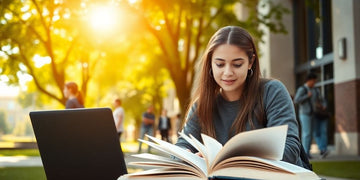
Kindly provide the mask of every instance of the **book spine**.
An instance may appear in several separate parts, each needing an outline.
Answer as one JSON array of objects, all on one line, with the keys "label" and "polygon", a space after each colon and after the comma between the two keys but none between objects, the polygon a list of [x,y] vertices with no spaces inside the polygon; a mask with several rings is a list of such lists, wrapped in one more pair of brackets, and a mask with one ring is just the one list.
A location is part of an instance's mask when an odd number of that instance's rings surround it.
[{"label": "book spine", "polygon": [[222,176],[215,176],[211,177],[208,177],[208,180],[253,180],[255,179],[246,178],[236,177]]}]

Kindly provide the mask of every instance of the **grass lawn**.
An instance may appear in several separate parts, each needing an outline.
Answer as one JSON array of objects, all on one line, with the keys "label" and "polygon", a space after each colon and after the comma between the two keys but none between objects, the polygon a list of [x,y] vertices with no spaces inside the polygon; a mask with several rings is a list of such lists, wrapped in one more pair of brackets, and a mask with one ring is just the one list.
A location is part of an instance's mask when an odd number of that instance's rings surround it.
[{"label": "grass lawn", "polygon": [[40,156],[40,154],[38,150],[39,149],[16,149],[12,150],[0,150],[0,157],[3,156]]},{"label": "grass lawn", "polygon": [[[3,156],[40,156],[39,150],[37,149],[9,149],[3,150],[5,149],[0,149],[0,157]],[[138,142],[122,142],[121,144],[123,152],[127,153],[128,152],[137,152],[138,148]],[[4,142],[0,142],[0,147],[11,147],[7,145],[5,146],[1,146],[5,143]],[[143,145],[144,150],[146,148],[148,147],[145,145]],[[8,143],[7,141],[6,143]]]},{"label": "grass lawn", "polygon": [[313,170],[318,174],[326,176],[343,178],[354,179],[360,179],[360,161],[323,161],[319,162],[311,162],[313,166]]},{"label": "grass lawn", "polygon": [[[28,180],[46,180],[46,176],[43,167],[5,167],[7,168],[0,167],[0,179],[3,180],[25,179]],[[128,171],[128,173],[132,173],[137,172],[142,170],[140,169],[135,169],[129,168]]]},{"label": "grass lawn", "polygon": [[46,180],[46,176],[43,167],[5,167],[7,168],[0,167],[0,179],[3,180],[23,179],[30,180]]}]

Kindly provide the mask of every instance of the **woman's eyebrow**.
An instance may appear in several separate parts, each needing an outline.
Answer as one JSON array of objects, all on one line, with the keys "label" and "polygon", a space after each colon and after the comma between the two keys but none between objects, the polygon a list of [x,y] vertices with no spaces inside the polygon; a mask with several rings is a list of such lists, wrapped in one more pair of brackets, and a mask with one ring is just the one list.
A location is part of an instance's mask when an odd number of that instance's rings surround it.
[{"label": "woman's eyebrow", "polygon": [[[236,58],[231,61],[236,61],[245,60],[243,58]],[[224,61],[226,60],[218,57],[217,57],[213,60]]]}]

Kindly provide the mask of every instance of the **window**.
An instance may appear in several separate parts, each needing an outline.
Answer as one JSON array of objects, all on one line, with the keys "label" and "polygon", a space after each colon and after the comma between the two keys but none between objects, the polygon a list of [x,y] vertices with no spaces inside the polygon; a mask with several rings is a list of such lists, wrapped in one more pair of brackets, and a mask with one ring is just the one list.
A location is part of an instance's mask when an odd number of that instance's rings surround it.
[{"label": "window", "polygon": [[318,77],[316,87],[320,89],[323,96],[326,100],[328,104],[328,108],[332,115],[329,121],[328,137],[329,145],[334,143],[335,120],[334,117],[334,87],[332,42],[331,9],[331,1],[323,0],[306,0],[304,1],[293,1],[294,34],[295,59],[296,89],[304,83],[309,72],[315,73]]},{"label": "window", "polygon": [[312,60],[322,59],[325,54],[332,53],[331,11],[331,1],[308,0],[306,1],[294,1],[293,5],[294,13],[294,23],[295,45],[296,64],[299,65],[306,63]]}]

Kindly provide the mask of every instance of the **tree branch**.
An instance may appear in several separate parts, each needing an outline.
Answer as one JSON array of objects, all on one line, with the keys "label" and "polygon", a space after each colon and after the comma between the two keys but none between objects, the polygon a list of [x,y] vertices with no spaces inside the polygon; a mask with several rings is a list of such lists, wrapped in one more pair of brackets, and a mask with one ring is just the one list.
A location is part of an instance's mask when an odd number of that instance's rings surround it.
[{"label": "tree branch", "polygon": [[46,42],[41,36],[35,29],[34,27],[29,24],[25,21],[21,19],[20,15],[14,11],[6,7],[6,9],[10,11],[10,13],[11,11],[13,15],[18,18],[18,19],[21,23],[22,24],[26,26],[28,26],[26,27],[34,33],[34,34],[40,41],[40,43],[41,41],[44,45]]},{"label": "tree branch", "polygon": [[76,44],[77,38],[77,36],[71,43],[68,49],[67,50],[64,58],[63,61],[64,64],[68,61],[70,54],[73,49],[75,44]]},{"label": "tree branch", "polygon": [[187,15],[186,20],[186,33],[185,33],[187,38],[186,41],[185,57],[184,57],[185,62],[185,66],[184,69],[186,73],[189,66],[190,55],[191,47],[192,31],[191,32],[192,28],[193,19],[188,17]]},{"label": "tree branch", "polygon": [[[189,65],[191,67],[193,67],[195,62],[196,62],[199,56],[199,53],[201,45],[200,39],[203,32],[204,15],[204,11],[201,11],[201,15],[200,16],[198,29],[197,34],[195,40],[195,54],[192,60],[190,60]],[[202,3],[202,7],[205,7],[206,5],[206,0],[203,0]],[[192,71],[191,76],[193,76],[194,71],[193,73]]]},{"label": "tree branch", "polygon": [[64,78],[61,78],[57,70],[56,63],[55,65],[55,60],[52,48],[51,38],[50,31],[49,27],[46,25],[45,21],[39,6],[35,0],[32,0],[39,14],[41,21],[46,33],[48,40],[43,39],[37,30],[35,30],[35,28],[26,22],[27,21],[22,20],[19,14],[7,8],[10,11],[19,19],[21,23],[28,27],[29,30],[34,33],[34,34],[43,44],[51,59],[51,66],[53,75],[55,79],[55,81],[60,91],[62,91]]},{"label": "tree branch", "polygon": [[192,66],[193,66],[195,61],[196,61],[199,55],[199,53],[201,45],[200,39],[203,32],[203,20],[202,16],[199,20],[199,23],[198,32],[195,39],[195,54],[192,60],[190,61],[193,62],[189,65]]},{"label": "tree branch", "polygon": [[167,28],[171,38],[174,44],[177,45],[177,42],[175,38],[174,39],[175,35],[171,26],[171,23],[169,19],[168,18],[167,10],[163,5],[159,3],[160,4],[158,4],[161,10],[164,17],[166,28]]},{"label": "tree branch", "polygon": [[41,22],[45,28],[46,29],[48,25],[47,25],[43,16],[42,11],[39,6],[37,2],[35,1],[37,0],[31,0],[35,6],[38,13],[39,13]]},{"label": "tree branch", "polygon": [[176,26],[175,35],[177,40],[179,40],[180,35],[181,23],[182,16],[183,12],[183,5],[182,7],[180,2],[179,9],[179,13]]},{"label": "tree branch", "polygon": [[64,83],[64,76],[63,78],[64,73],[59,74],[55,61],[55,57],[53,51],[52,44],[51,31],[51,27],[52,17],[54,13],[53,10],[55,9],[51,8],[49,10],[49,15],[50,13],[49,20],[50,18],[48,26],[46,23],[40,7],[36,0],[31,0],[35,6],[39,14],[41,22],[44,28],[45,32],[46,32],[47,40],[43,41],[45,42],[44,45],[47,52],[51,59],[51,67],[54,78],[57,85],[60,91],[62,90]]},{"label": "tree branch", "polygon": [[52,28],[53,23],[54,9],[54,1],[52,0],[50,0],[49,11],[49,26],[48,24],[50,30],[51,26]]},{"label": "tree branch", "polygon": [[16,40],[13,41],[18,45],[18,46],[20,54],[24,61],[23,61],[26,67],[28,68],[29,72],[28,72],[32,77],[35,83],[35,84],[40,91],[45,94],[52,98],[53,98],[62,104],[66,103],[61,99],[59,98],[54,94],[53,94],[48,91],[43,87],[42,88],[41,84],[38,79],[34,72],[34,70],[30,63],[29,64],[29,60],[26,56],[23,51],[24,51],[20,43]]},{"label": "tree branch", "polygon": [[[136,14],[137,14],[141,21],[149,31],[149,32],[153,34],[157,40],[160,46],[165,57],[164,60],[165,65],[169,70],[172,77],[175,77],[175,74],[179,73],[180,68],[174,68],[171,63],[169,63],[168,59],[176,58],[180,57],[178,56],[174,57],[169,54],[171,53],[167,51],[167,45],[166,45],[161,37],[160,33],[155,29],[154,29],[146,18],[142,11],[138,11],[132,7],[127,4],[124,4],[129,10]],[[173,61],[171,62],[180,63],[179,59],[173,59]],[[178,54],[177,46],[174,47],[176,47],[175,54]],[[175,65],[175,67],[179,67],[177,66]]]}]

